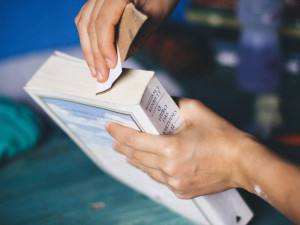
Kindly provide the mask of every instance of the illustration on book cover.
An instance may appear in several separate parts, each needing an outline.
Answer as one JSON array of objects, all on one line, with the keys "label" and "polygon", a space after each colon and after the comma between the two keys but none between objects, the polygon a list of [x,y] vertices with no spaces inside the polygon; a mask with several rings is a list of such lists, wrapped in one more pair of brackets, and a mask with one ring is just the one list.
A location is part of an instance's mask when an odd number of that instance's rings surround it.
[{"label": "illustration on book cover", "polygon": [[93,150],[99,149],[99,147],[106,149],[111,149],[111,145],[113,141],[113,139],[107,132],[104,127],[106,122],[110,121],[138,130],[140,130],[134,121],[131,115],[127,114],[120,113],[105,109],[87,105],[59,99],[49,98],[42,98],[43,101],[55,114],[80,140],[80,141],[90,149]]}]

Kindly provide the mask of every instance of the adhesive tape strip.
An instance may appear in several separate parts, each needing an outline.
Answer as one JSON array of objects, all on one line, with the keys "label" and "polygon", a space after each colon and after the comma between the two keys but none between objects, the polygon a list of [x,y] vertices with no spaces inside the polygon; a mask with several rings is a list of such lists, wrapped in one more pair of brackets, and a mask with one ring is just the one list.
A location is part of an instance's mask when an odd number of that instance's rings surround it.
[{"label": "adhesive tape strip", "polygon": [[103,83],[97,82],[96,90],[96,94],[98,94],[107,90],[111,88],[113,83],[116,81],[121,74],[122,72],[122,64],[119,49],[118,45],[116,45],[117,51],[117,56],[118,60],[117,62],[117,66],[109,71],[109,77],[107,81]]}]

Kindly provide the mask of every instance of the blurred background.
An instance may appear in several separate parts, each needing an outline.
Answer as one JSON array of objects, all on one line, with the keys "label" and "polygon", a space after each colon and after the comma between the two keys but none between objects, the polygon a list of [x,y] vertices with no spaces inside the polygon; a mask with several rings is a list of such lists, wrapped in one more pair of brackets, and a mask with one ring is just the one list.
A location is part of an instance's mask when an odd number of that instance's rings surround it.
[{"label": "blurred background", "polygon": [[[101,172],[41,111],[22,89],[24,85],[41,65],[54,51],[59,50],[83,58],[74,19],[85,1],[80,0],[66,1],[53,0],[49,1],[30,0],[26,1],[17,0],[5,1],[0,0],[0,185],[0,224],[173,224],[191,224],[186,220],[128,188]],[[239,128],[251,133],[281,156],[295,163],[300,164],[300,0],[182,0],[173,14],[150,39],[140,52],[125,63],[125,67],[154,70],[171,95],[197,98]],[[260,199],[239,190],[256,215],[250,224],[289,224],[289,221]],[[102,207],[96,209],[92,207],[95,202]]]}]

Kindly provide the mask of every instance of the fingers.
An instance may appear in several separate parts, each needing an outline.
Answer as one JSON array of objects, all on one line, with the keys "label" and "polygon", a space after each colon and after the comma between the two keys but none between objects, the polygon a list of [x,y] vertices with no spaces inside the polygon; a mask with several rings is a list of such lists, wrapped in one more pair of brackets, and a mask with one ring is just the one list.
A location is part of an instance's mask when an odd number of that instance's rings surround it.
[{"label": "fingers", "polygon": [[110,68],[114,68],[117,64],[117,53],[114,45],[115,39],[115,28],[121,17],[124,9],[129,0],[112,0],[108,1],[102,0],[89,0],[82,8],[76,17],[75,21],[78,31],[80,37],[80,41],[84,55],[91,72],[92,76],[97,78],[98,82],[105,82],[108,78]]},{"label": "fingers", "polygon": [[153,179],[161,183],[165,184],[166,182],[166,177],[164,173],[162,173],[159,169],[158,170],[160,161],[156,154],[155,155],[151,153],[139,151],[122,144],[116,141],[113,144],[113,148],[118,152],[125,155],[127,158],[127,162],[133,166],[141,170],[147,174]]},{"label": "fingers", "polygon": [[160,160],[157,156],[157,155],[150,153],[137,150],[134,149],[115,141],[112,146],[113,146],[113,149],[120,153],[124,155],[128,158],[136,161],[140,164],[146,167],[148,167],[152,169],[159,169],[159,166]]},{"label": "fingers", "polygon": [[92,69],[91,69],[91,73],[96,71],[96,75],[98,82],[104,82],[107,80],[108,76],[109,70],[105,62],[99,49],[98,50],[97,31],[96,22],[98,15],[99,11],[100,11],[103,4],[103,0],[99,0],[95,2],[95,3],[89,19],[89,21],[87,29],[90,41],[91,49],[91,51],[93,58],[94,67],[95,71],[92,71]]},{"label": "fingers", "polygon": [[115,123],[109,122],[107,122],[105,126],[106,130],[108,131],[110,135],[120,143],[132,148],[138,149],[142,151],[154,154],[159,154],[162,148],[162,138],[158,135],[153,135],[146,133],[141,132]]},{"label": "fingers", "polygon": [[133,166],[141,170],[147,174],[150,177],[160,183],[165,184],[167,179],[163,173],[158,170],[147,167],[139,163],[135,160],[127,158],[127,162]]},{"label": "fingers", "polygon": [[75,24],[77,25],[80,18],[83,10],[85,7],[87,3],[87,1],[82,7],[79,12],[75,18]]},{"label": "fingers", "polygon": [[124,9],[129,2],[129,0],[111,0],[109,1],[105,1],[102,6],[100,11],[98,13],[95,23],[97,35],[97,40],[98,48],[101,53],[106,64],[108,68],[115,68],[117,64],[117,56],[115,46],[114,44],[115,40],[115,28],[119,22],[120,19],[123,13]]},{"label": "fingers", "polygon": [[[150,177],[158,182],[166,185],[170,190],[174,192],[177,197],[184,198],[191,198],[197,195],[192,194],[192,196],[190,192],[194,187],[193,185],[189,185],[190,182],[184,177],[180,178],[176,178],[169,176],[162,171],[148,166],[143,163],[142,163],[141,159],[143,159],[144,158],[136,157],[132,158],[128,157],[127,160],[128,163],[144,172]],[[189,191],[186,194],[185,191],[188,186]],[[149,153],[143,153],[143,157],[147,157],[144,155]]]},{"label": "fingers", "polygon": [[78,31],[80,39],[80,42],[84,56],[89,67],[92,75],[94,77],[96,77],[96,73],[93,56],[91,45],[91,43],[87,28],[89,23],[91,14],[96,1],[94,0],[90,0],[84,5],[75,19],[76,24]]}]

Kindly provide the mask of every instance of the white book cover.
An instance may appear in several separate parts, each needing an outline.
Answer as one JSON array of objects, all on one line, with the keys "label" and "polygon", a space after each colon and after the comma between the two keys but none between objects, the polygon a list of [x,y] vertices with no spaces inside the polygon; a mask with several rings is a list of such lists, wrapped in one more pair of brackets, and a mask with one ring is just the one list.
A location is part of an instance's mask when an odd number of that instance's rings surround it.
[{"label": "white book cover", "polygon": [[182,124],[183,120],[180,110],[152,71],[124,69],[121,76],[114,84],[110,90],[95,96],[96,80],[90,76],[88,67],[84,61],[61,53],[57,53],[49,58],[29,81],[24,88],[27,92],[62,129],[67,133],[98,167],[125,184],[192,221],[196,224],[239,225],[247,224],[254,215],[237,191],[233,189],[220,193],[198,197],[190,200],[179,199],[165,186],[153,180],[144,173],[128,164],[124,156],[113,150],[111,146],[113,139],[106,131],[104,127],[106,121],[111,121],[145,132],[157,135],[162,134],[172,134]]}]

